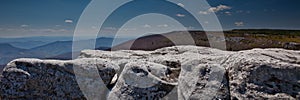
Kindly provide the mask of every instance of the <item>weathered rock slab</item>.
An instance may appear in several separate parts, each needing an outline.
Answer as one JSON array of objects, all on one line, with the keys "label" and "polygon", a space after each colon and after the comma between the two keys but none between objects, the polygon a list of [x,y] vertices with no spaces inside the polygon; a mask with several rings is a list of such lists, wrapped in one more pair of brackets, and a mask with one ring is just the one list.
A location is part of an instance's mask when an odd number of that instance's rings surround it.
[{"label": "weathered rock slab", "polygon": [[139,100],[154,100],[161,99],[167,95],[168,95],[168,93],[172,91],[177,84],[176,83],[168,82],[162,79],[167,77],[166,75],[168,72],[167,67],[163,65],[149,62],[133,62],[131,63],[127,63],[118,81],[115,86],[110,93],[108,97],[109,100]]},{"label": "weathered rock slab", "polygon": [[226,59],[222,65],[224,65],[228,72],[229,81],[230,87],[231,99],[300,99],[300,56],[300,51],[295,51],[279,49],[253,49],[255,50],[242,51],[232,55]]},{"label": "weathered rock slab", "polygon": [[201,60],[194,60],[183,64],[178,83],[178,98],[181,100],[191,100],[189,99],[196,100],[213,100],[211,99],[218,100],[225,100],[230,98],[229,90],[228,86],[228,80],[226,75],[225,68],[220,66],[219,64],[212,63],[203,59]]},{"label": "weathered rock slab", "polygon": [[[88,59],[81,59],[66,61],[49,60],[29,59],[18,59],[13,61],[8,64],[4,70],[0,85],[1,89],[0,92],[1,98],[6,99],[47,99],[86,99],[86,97],[95,98],[99,98],[99,91],[105,92],[107,89],[107,87],[100,83],[109,84],[113,77],[120,68],[116,65],[112,64],[99,59],[86,58]],[[81,89],[90,90],[90,92],[82,93]]]},{"label": "weathered rock slab", "polygon": [[114,100],[125,99],[167,99],[171,100],[182,99],[300,99],[300,51],[296,51],[280,49],[258,49],[236,52],[232,52],[203,47],[191,46],[173,46],[151,51],[130,50],[112,51],[84,50],[78,59],[65,61],[55,60],[21,59],[14,60],[5,67],[3,74],[0,79],[0,99],[100,99],[110,99]]}]

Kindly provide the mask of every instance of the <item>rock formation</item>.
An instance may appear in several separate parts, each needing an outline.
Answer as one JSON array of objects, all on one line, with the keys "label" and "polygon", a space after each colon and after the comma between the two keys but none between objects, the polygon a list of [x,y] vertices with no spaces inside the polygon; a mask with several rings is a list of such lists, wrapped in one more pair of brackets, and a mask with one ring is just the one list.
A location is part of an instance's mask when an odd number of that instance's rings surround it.
[{"label": "rock formation", "polygon": [[[99,97],[98,95],[107,90],[106,85],[110,84],[110,82],[115,74],[119,70],[118,66],[111,63],[106,62],[100,59],[87,58],[85,59],[79,59],[71,61],[44,60],[32,59],[18,59],[13,61],[8,64],[4,70],[0,85],[1,89],[0,94],[2,99],[41,99],[45,98],[54,99],[85,99],[84,94],[80,90],[84,90],[88,89],[93,90],[99,90],[97,94],[90,93],[86,95],[90,97]],[[80,86],[76,83],[81,81],[86,82],[86,86]],[[105,84],[99,84],[98,76],[102,78],[101,82]],[[77,73],[72,70],[76,68],[78,72]]]},{"label": "rock formation", "polygon": [[300,51],[295,51],[280,49],[257,49],[235,52],[224,51],[212,48],[191,46],[176,46],[158,49],[153,51],[126,50],[116,51],[83,50],[80,57],[74,60],[63,61],[53,60],[23,59],[17,59],[10,62],[5,68],[2,76],[0,80],[0,95],[1,99],[95,99],[113,99],[111,100],[136,99],[178,99],[182,100],[191,99],[288,99],[300,99]]},{"label": "rock formation", "polygon": [[294,98],[300,99],[300,51],[291,51],[279,49],[253,49],[255,50],[242,51],[234,54],[229,57],[224,61],[222,65],[227,69],[228,73],[231,97],[233,99],[244,99],[249,98],[258,99],[262,98],[275,99],[296,99]]}]

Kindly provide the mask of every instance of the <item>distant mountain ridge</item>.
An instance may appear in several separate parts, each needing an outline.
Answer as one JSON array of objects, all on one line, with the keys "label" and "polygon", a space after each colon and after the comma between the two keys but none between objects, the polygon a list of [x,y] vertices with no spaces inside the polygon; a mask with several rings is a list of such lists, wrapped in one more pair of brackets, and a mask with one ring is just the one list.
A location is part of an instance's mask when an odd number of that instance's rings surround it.
[{"label": "distant mountain ridge", "polygon": [[17,55],[22,52],[25,51],[26,51],[26,49],[22,49],[15,47],[10,44],[6,43],[2,43],[1,45],[0,43],[0,57],[7,56],[8,55],[12,55],[10,54],[15,55]]},{"label": "distant mountain ridge", "polygon": [[66,37],[62,36],[56,36],[58,37],[50,36],[51,37],[45,36],[39,36],[35,37],[27,37],[11,38],[0,38],[0,43],[4,43],[15,42],[20,42],[35,41],[41,41],[48,42],[63,41],[69,41],[73,39],[73,37],[69,37],[65,36]]},{"label": "distant mountain ridge", "polygon": [[[300,50],[300,43],[300,30],[294,30],[264,29],[236,29],[222,32],[218,31],[207,31],[209,32],[193,30],[195,31],[175,31],[167,33],[162,34],[152,35],[141,37],[137,39],[128,41],[116,46],[112,47],[111,50],[121,50],[125,49],[136,50],[153,50],[158,49],[164,47],[175,46],[175,43],[166,37],[172,38],[177,41],[176,45],[194,45],[198,46],[211,47],[207,37],[209,36],[212,38],[220,38],[218,37],[214,37],[210,34],[224,34],[226,40],[217,40],[217,42],[226,42],[227,50],[231,51],[235,51],[246,50],[256,48],[281,48],[296,50]],[[192,39],[188,37],[192,37],[195,43],[188,43],[186,39]],[[293,44],[292,47],[286,45],[287,44]],[[291,47],[287,48],[286,47]]]},{"label": "distant mountain ridge", "polygon": [[0,65],[5,65],[5,64],[13,59],[20,57],[22,54],[23,56],[24,51],[28,51],[25,49],[21,49],[13,46],[7,43],[1,43],[0,46]]},{"label": "distant mountain ridge", "polygon": [[40,46],[48,44],[50,42],[38,41],[29,41],[25,42],[10,42],[8,43],[15,47],[25,49],[30,49]]},{"label": "distant mountain ridge", "polygon": [[[29,49],[25,49],[19,48],[14,46],[9,43],[0,43],[0,65],[4,65],[8,63],[10,61],[17,58],[34,58],[47,59],[51,58],[60,59],[71,59],[72,57],[72,52],[78,52],[81,50],[77,51],[72,51],[72,43],[74,42],[71,40],[67,41],[57,41],[53,42],[43,45],[39,46]],[[114,39],[115,38],[100,37],[102,38],[97,38],[96,40],[90,39],[91,40],[86,40],[74,41],[75,42],[81,46],[82,48],[89,49],[89,43],[96,42],[95,48],[99,48],[102,50],[110,48]],[[27,39],[22,39],[25,40]],[[126,40],[125,38],[124,41]]]},{"label": "distant mountain ridge", "polygon": [[32,48],[48,44],[49,43],[51,43],[57,41],[70,41],[74,38],[70,37],[52,37],[40,36],[38,37],[30,37],[14,38],[0,38],[0,43],[8,43],[14,46],[15,47],[25,49],[32,49]]}]

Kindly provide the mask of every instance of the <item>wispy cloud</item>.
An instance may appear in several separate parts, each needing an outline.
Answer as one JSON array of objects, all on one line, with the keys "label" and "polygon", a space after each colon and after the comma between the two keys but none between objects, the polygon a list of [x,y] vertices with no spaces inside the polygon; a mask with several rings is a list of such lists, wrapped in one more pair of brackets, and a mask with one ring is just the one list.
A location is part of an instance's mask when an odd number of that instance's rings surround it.
[{"label": "wispy cloud", "polygon": [[105,27],[104,26],[103,31],[107,32],[116,31],[134,31],[138,29],[134,28],[123,28],[109,27]]},{"label": "wispy cloud", "polygon": [[235,26],[241,27],[239,26],[244,26],[244,22],[243,22],[239,21],[241,22],[235,22],[235,24],[234,22]]},{"label": "wispy cloud", "polygon": [[216,13],[220,11],[229,10],[233,7],[231,7],[226,5],[221,5],[214,7],[210,7],[208,10],[204,11],[200,11],[199,14],[207,15],[208,14],[212,13]]},{"label": "wispy cloud", "polygon": [[231,9],[231,7],[226,5],[220,5],[216,7],[212,7],[208,9],[208,11],[213,12],[217,12],[225,10],[227,10]]},{"label": "wispy cloud", "polygon": [[67,19],[66,18],[65,23],[73,23],[73,20],[69,19]]},{"label": "wispy cloud", "polygon": [[190,27],[186,27],[186,29],[191,30],[195,29],[195,27],[189,26]]},{"label": "wispy cloud", "polygon": [[59,29],[45,28],[5,28],[7,29],[3,29],[3,31],[11,32],[24,33],[22,32],[32,33],[36,33],[40,34],[45,33],[63,33],[61,32],[65,33],[70,32],[72,31],[65,29]]},{"label": "wispy cloud", "polygon": [[185,17],[185,15],[183,14],[176,14],[177,17]]},{"label": "wispy cloud", "polygon": [[232,13],[228,11],[224,12],[226,15],[232,15]]},{"label": "wispy cloud", "polygon": [[200,11],[199,14],[201,14],[206,15],[210,13],[207,11]]},{"label": "wispy cloud", "polygon": [[29,25],[24,24],[19,27],[26,28],[24,27],[29,27]]},{"label": "wispy cloud", "polygon": [[179,3],[176,5],[183,7],[185,7],[185,5],[181,3]]},{"label": "wispy cloud", "polygon": [[163,25],[156,25],[159,27],[169,27],[169,25],[165,24],[161,24]]},{"label": "wispy cloud", "polygon": [[14,27],[16,28],[5,28],[2,30],[0,30],[4,33],[0,35],[4,37],[16,37],[33,36],[71,36],[73,32],[72,30],[65,29],[61,29],[45,28],[20,28]]},{"label": "wispy cloud", "polygon": [[146,24],[142,27],[147,28],[151,28],[152,26],[148,24]]}]

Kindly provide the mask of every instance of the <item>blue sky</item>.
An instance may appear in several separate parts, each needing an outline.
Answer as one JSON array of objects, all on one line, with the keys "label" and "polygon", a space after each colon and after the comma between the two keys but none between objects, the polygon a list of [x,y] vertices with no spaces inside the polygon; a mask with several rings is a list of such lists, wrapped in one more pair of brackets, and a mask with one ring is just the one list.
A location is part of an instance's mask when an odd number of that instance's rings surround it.
[{"label": "blue sky", "polygon": [[[0,37],[18,37],[41,36],[72,36],[76,24],[81,14],[90,2],[89,0],[0,0]],[[250,28],[287,29],[300,29],[300,11],[299,0],[207,0],[211,7],[197,12],[200,15],[205,15],[213,13],[217,15],[224,30]],[[168,17],[156,14],[150,14],[146,15],[140,16],[128,22],[124,25],[121,33],[125,36],[134,36],[149,33],[162,33],[177,30],[184,30],[183,26],[172,19],[168,18]],[[174,11],[170,10],[168,11],[178,13],[173,15],[185,21],[187,23],[193,23],[187,14],[176,9]],[[115,22],[111,21],[106,27],[107,31],[115,29],[119,27],[114,27]],[[193,0],[176,0],[183,3],[178,3],[178,5],[184,7],[184,3],[193,3]],[[132,12],[128,12],[118,17],[122,18]],[[148,4],[141,2],[136,5],[145,6]],[[161,7],[158,2],[154,7],[158,9]],[[202,29],[195,26],[191,26],[191,29]],[[125,8],[127,11],[136,10],[132,8]],[[96,27],[91,27],[91,29],[87,29],[87,31],[93,30]],[[198,4],[193,4],[193,7],[198,7]],[[110,2],[107,2],[106,6],[110,6]],[[144,11],[148,9],[155,9],[150,7],[143,10]],[[99,13],[106,10],[101,9]],[[109,32],[107,32],[106,36],[109,36]],[[208,21],[204,23],[210,24]]]}]

